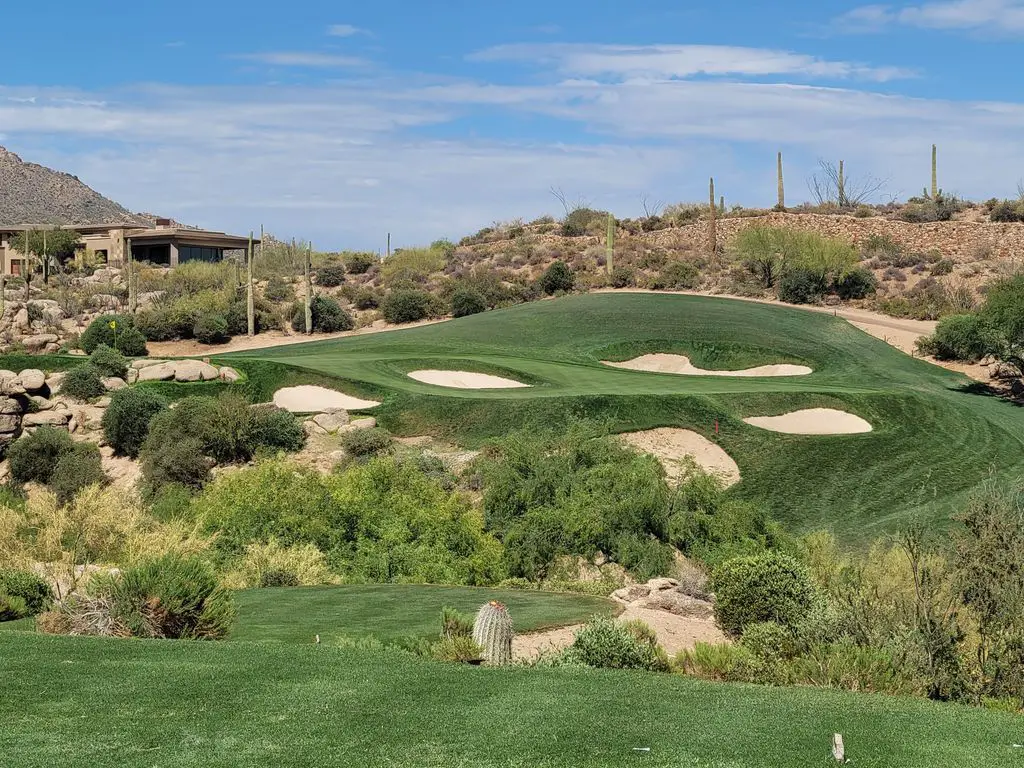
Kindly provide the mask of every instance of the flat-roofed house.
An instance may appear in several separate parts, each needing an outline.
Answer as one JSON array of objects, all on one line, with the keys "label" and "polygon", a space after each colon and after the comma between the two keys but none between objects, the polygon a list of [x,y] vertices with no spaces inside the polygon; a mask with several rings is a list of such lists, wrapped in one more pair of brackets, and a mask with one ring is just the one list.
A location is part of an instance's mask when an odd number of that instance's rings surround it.
[{"label": "flat-roofed house", "polygon": [[217,262],[223,259],[225,251],[244,249],[248,246],[248,237],[237,236],[215,231],[189,228],[176,225],[167,219],[157,219],[154,227],[140,227],[136,224],[118,223],[102,225],[67,225],[59,227],[35,225],[0,226],[0,267],[5,275],[22,275],[26,267],[25,256],[11,247],[11,240],[21,232],[60,228],[79,232],[82,248],[93,252],[110,266],[119,267],[125,262],[126,245],[130,244],[132,256],[136,262],[148,262],[155,265],[174,267],[189,261]]}]

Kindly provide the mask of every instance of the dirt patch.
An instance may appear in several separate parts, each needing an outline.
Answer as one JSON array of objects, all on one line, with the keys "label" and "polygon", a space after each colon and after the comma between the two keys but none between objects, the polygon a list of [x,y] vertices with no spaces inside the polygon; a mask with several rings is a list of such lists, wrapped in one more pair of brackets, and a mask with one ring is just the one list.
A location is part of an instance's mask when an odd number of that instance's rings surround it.
[{"label": "dirt patch", "polygon": [[770,377],[807,375],[813,372],[811,368],[802,365],[784,364],[765,365],[746,369],[723,371],[702,369],[693,365],[687,356],[660,353],[644,355],[627,361],[619,362],[601,361],[606,365],[613,367],[639,371],[697,376],[752,377]]},{"label": "dirt patch", "polygon": [[273,398],[273,405],[295,413],[314,413],[321,412],[331,409],[360,410],[379,406],[380,402],[359,399],[334,390],[318,386],[303,385],[299,386],[283,388],[276,391]]},{"label": "dirt patch", "polygon": [[872,425],[860,417],[847,412],[828,408],[814,408],[800,410],[777,416],[744,418],[745,423],[767,430],[791,434],[816,435],[858,434],[872,431]]},{"label": "dirt patch", "polygon": [[490,389],[523,388],[531,386],[521,382],[493,375],[460,371],[438,370],[414,370],[406,375],[419,382],[443,387],[462,389]]},{"label": "dirt patch", "polygon": [[636,449],[655,456],[664,467],[669,480],[677,483],[685,477],[690,460],[702,469],[719,478],[726,487],[734,485],[741,479],[738,465],[720,446],[698,433],[689,430],[674,428],[660,428],[644,431],[622,434],[621,439]]}]

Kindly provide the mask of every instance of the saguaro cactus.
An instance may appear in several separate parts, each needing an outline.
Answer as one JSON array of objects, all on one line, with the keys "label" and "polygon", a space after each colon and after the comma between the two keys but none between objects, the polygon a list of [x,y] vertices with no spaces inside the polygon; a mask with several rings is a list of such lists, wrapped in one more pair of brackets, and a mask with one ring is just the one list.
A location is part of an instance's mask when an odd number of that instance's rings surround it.
[{"label": "saguaro cactus", "polygon": [[253,232],[250,232],[248,247],[246,255],[247,267],[247,289],[246,293],[247,307],[247,333],[249,337],[254,337],[255,332],[254,292],[253,277],[253,259],[254,255]]},{"label": "saguaro cactus", "polygon": [[777,207],[781,210],[785,208],[784,180],[783,175],[783,162],[782,153],[780,150],[777,154]]},{"label": "saguaro cactus", "polygon": [[606,265],[608,274],[611,275],[613,267],[615,228],[615,222],[613,214],[609,213],[607,219],[606,244]]},{"label": "saguaro cactus", "polygon": [[505,605],[496,601],[490,601],[479,609],[475,619],[472,634],[474,642],[482,648],[485,662],[490,665],[497,666],[511,663],[511,648],[514,631],[511,617]]},{"label": "saguaro cactus", "polygon": [[304,261],[304,283],[305,287],[304,308],[304,325],[306,334],[311,334],[313,330],[312,307],[311,263],[312,245],[310,241],[307,249]]},{"label": "saguaro cactus", "polygon": [[840,208],[846,208],[848,203],[845,188],[844,165],[844,161],[840,159],[838,170],[838,180],[837,184],[838,204]]},{"label": "saguaro cactus", "polygon": [[931,195],[932,199],[937,199],[939,192],[937,178],[937,147],[934,143],[932,146],[931,167]]},{"label": "saguaro cactus", "polygon": [[133,256],[131,248],[131,238],[125,238],[125,264],[127,275],[128,299],[129,311],[132,315],[136,313],[138,306],[137,286],[136,273]]},{"label": "saguaro cactus", "polygon": [[709,250],[712,254],[717,253],[717,222],[714,179],[711,176],[709,188],[709,226],[708,230]]},{"label": "saguaro cactus", "polygon": [[724,195],[719,197],[719,201],[718,208],[718,212],[720,216],[724,215],[725,211],[725,200]]}]

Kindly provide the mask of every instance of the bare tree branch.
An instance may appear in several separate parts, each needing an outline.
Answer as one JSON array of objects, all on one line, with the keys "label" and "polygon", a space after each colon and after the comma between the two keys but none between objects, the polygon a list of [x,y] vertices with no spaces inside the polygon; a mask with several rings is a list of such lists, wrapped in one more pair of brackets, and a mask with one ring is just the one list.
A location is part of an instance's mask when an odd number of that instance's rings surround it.
[{"label": "bare tree branch", "polygon": [[665,206],[665,201],[659,200],[651,203],[649,196],[645,194],[641,196],[641,203],[644,213],[644,217],[649,219],[660,215]]},{"label": "bare tree branch", "polygon": [[863,203],[881,192],[888,183],[888,179],[880,179],[874,176],[852,177],[846,174],[842,162],[838,165],[819,158],[819,172],[808,178],[808,187],[817,205],[830,205],[842,208],[854,207]]}]

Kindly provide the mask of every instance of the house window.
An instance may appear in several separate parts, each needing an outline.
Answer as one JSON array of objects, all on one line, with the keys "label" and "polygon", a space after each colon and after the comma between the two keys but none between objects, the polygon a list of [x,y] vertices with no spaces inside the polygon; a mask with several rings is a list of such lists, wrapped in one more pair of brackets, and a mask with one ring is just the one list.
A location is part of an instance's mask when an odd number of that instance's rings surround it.
[{"label": "house window", "polygon": [[179,246],[179,264],[189,261],[220,262],[223,257],[223,248],[192,246]]}]

